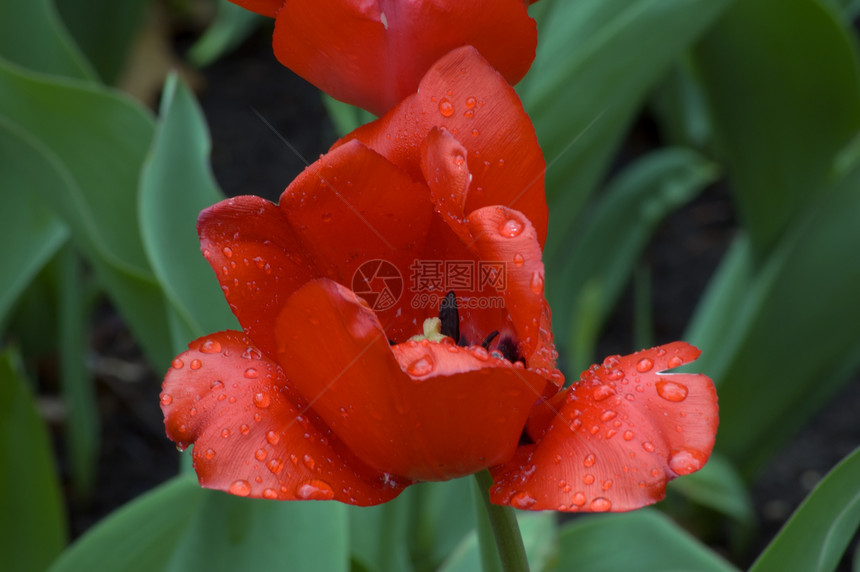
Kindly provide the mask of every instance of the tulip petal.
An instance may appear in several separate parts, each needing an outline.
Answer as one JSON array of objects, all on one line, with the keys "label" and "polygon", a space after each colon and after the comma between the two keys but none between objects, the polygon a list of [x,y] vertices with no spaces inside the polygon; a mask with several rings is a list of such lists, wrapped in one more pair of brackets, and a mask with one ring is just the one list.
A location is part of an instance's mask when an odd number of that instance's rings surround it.
[{"label": "tulip petal", "polygon": [[463,348],[450,343],[414,341],[390,347],[375,315],[349,290],[329,280],[311,281],[291,297],[278,322],[279,360],[297,389],[332,430],[354,454],[376,470],[415,480],[443,480],[470,474],[508,459],[513,453],[530,409],[545,385],[543,377],[515,367],[505,360],[492,358],[483,348]]},{"label": "tulip petal", "polygon": [[422,176],[420,170],[422,145],[430,130],[435,127],[446,130],[469,152],[466,158],[472,179],[465,206],[466,214],[483,206],[502,205],[519,210],[530,220],[538,232],[539,244],[544,245],[548,215],[544,191],[545,164],[533,127],[515,91],[494,68],[470,45],[450,52],[433,65],[421,81],[418,93],[411,95],[382,118],[359,128],[334,145],[354,139],[360,140],[406,171],[417,180]]},{"label": "tulip petal", "polygon": [[290,0],[278,14],[273,42],[275,54],[282,64],[335,98],[369,110],[379,116],[415,91],[422,76],[432,63],[454,48],[473,44],[513,85],[524,76],[535,56],[536,28],[522,0],[487,0],[476,2],[374,1],[356,2],[352,0]]},{"label": "tulip petal", "polygon": [[290,229],[287,219],[275,204],[255,196],[243,196],[225,200],[201,212],[197,225],[203,254],[215,272],[227,300],[245,332],[264,353],[271,356],[274,351],[274,321],[288,296],[306,281],[317,276],[315,267],[304,254],[297,238]]},{"label": "tulip petal", "polygon": [[563,385],[564,377],[555,367],[555,353],[550,321],[550,310],[544,295],[544,267],[535,229],[529,220],[520,212],[500,206],[482,208],[471,213],[468,218],[469,229],[472,237],[472,248],[481,260],[503,262],[506,283],[499,293],[505,298],[505,304],[519,338],[520,353],[527,358],[528,368],[537,371],[552,381],[556,389]]},{"label": "tulip petal", "polygon": [[240,6],[250,11],[266,16],[274,18],[285,2],[285,0],[230,0],[231,2]]},{"label": "tulip petal", "polygon": [[302,242],[302,251],[314,260],[319,272],[317,276],[331,278],[369,296],[382,290],[366,283],[378,269],[375,263],[394,265],[388,277],[392,284],[390,296],[377,300],[367,299],[385,324],[388,337],[399,342],[420,332],[420,325],[427,314],[427,309],[414,309],[405,299],[407,294],[404,283],[416,258],[416,253],[425,243],[433,214],[428,189],[424,184],[413,182],[408,176],[382,156],[355,140],[329,152],[309,167],[285,190],[280,199],[280,208]]},{"label": "tulip petal", "polygon": [[421,152],[421,170],[430,190],[431,198],[438,212],[464,244],[471,243],[468,228],[465,223],[465,208],[468,192],[472,178],[466,160],[468,152],[449,132],[433,126],[422,145]]},{"label": "tulip petal", "polygon": [[168,436],[182,446],[194,443],[193,461],[201,486],[224,491],[241,496],[286,500],[334,500],[362,506],[382,503],[396,497],[409,482],[396,480],[366,467],[345,450],[323,425],[322,430],[298,395],[289,385],[281,367],[265,357],[241,332],[226,331],[207,336],[191,343],[188,350],[175,359],[164,380],[161,402]]},{"label": "tulip petal", "polygon": [[525,509],[603,512],[633,510],[656,502],[664,497],[666,483],[677,476],[691,473],[703,467],[712,451],[718,422],[717,397],[711,380],[702,374],[667,374],[661,372],[695,360],[701,352],[684,342],[676,342],[622,357],[614,356],[584,372],[581,380],[546,404],[537,408],[529,421],[529,432],[536,444],[521,446],[513,460],[491,470],[495,483],[491,490],[491,502]]}]

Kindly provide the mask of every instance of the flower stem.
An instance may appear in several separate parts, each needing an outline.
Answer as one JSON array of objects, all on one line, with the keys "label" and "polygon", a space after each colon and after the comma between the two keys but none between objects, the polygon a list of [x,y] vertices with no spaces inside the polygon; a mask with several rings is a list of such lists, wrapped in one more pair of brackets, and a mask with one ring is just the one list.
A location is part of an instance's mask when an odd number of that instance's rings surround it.
[{"label": "flower stem", "polygon": [[[492,478],[487,470],[475,474],[477,487],[485,508],[485,518],[478,514],[479,541],[481,549],[482,560],[485,572],[501,566],[501,570],[505,572],[528,572],[529,568],[524,546],[513,508],[491,504],[489,497],[489,490],[493,483]],[[498,555],[498,561],[494,558],[490,561],[489,555],[494,551],[485,530],[480,525],[488,523],[495,541],[495,549]]]}]

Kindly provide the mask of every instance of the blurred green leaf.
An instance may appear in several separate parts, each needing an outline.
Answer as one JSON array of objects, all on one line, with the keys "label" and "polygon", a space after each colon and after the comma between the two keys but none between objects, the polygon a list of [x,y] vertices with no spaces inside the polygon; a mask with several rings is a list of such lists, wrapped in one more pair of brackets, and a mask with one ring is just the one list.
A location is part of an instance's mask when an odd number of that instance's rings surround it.
[{"label": "blurred green leaf", "polygon": [[634,568],[637,572],[663,572],[667,570],[694,570],[698,572],[715,571],[732,571],[736,569],[665,516],[652,509],[643,509],[635,512],[601,515],[586,515],[571,522],[562,528],[560,536],[560,555],[555,571],[584,570],[591,572],[626,572]]},{"label": "blurred green leaf", "polygon": [[556,266],[547,289],[555,317],[556,334],[566,345],[575,372],[585,369],[593,359],[593,345],[600,330],[628,281],[639,258],[652,234],[664,217],[696,196],[717,174],[716,167],[694,151],[688,149],[666,148],[652,153],[637,161],[612,181],[605,194],[580,227],[573,246]]},{"label": "blurred green leaf", "polygon": [[207,492],[200,488],[192,477],[176,477],[119,509],[93,527],[58,558],[51,567],[52,571],[79,572],[85,570],[122,570],[126,572],[164,570],[188,527],[206,498]]},{"label": "blurred green leaf", "polygon": [[[557,516],[551,512],[536,513],[518,512],[517,517],[531,572],[539,572],[551,569],[550,564],[557,552],[558,536],[556,521]],[[482,569],[481,557],[478,543],[477,533],[473,530],[467,534],[438,570],[442,572],[472,572]]]},{"label": "blurred green leaf", "polygon": [[114,84],[122,71],[130,49],[142,22],[149,0],[124,0],[120,2],[113,0],[57,0],[57,8],[71,34],[105,83]]},{"label": "blurred green leaf", "polygon": [[[755,268],[750,247],[735,249],[719,273],[716,286],[703,301],[689,339],[705,351],[695,367],[711,376],[719,387],[721,427],[716,446],[736,463],[746,477],[752,476],[768,457],[837,391],[860,366],[860,304],[856,303],[860,285],[860,265],[854,263],[860,242],[856,221],[860,220],[860,165],[851,175],[815,194],[821,197],[789,231],[763,266]],[[709,330],[705,317],[714,317],[713,330]]]},{"label": "blurred green leaf", "polygon": [[750,572],[797,570],[821,572],[835,570],[860,524],[860,448],[841,461],[814,489],[750,569]]},{"label": "blurred green leaf", "polygon": [[693,501],[730,517],[743,524],[753,524],[756,518],[751,498],[742,479],[737,471],[725,457],[715,453],[710,458],[704,468],[694,473],[675,480],[670,483],[669,489],[680,493]]},{"label": "blurred green leaf", "polygon": [[812,0],[747,0],[736,3],[708,34],[696,52],[699,75],[702,79],[710,106],[718,143],[734,188],[742,220],[750,235],[756,256],[761,257],[792,224],[793,219],[810,206],[825,189],[823,183],[830,174],[834,156],[860,128],[860,71],[854,41],[829,10]]},{"label": "blurred green leaf", "polygon": [[4,206],[0,211],[0,236],[9,243],[15,243],[15,248],[7,248],[0,262],[0,329],[5,322],[8,313],[19,296],[35,277],[40,270],[67,239],[68,231],[43,201],[40,195],[31,191],[36,187],[48,188],[64,184],[57,173],[37,155],[19,153],[15,148],[18,144],[15,137],[7,137],[2,120],[0,118],[0,175],[4,188],[3,196]]},{"label": "blurred green leaf", "polygon": [[568,0],[553,0],[538,11],[540,40],[536,58],[528,75],[518,87],[526,109],[531,116],[547,161],[546,186],[550,209],[550,235],[545,252],[545,259],[556,260],[568,248],[567,233],[607,168],[625,132],[648,92],[677,59],[720,14],[731,0],[603,0],[599,2],[572,2]]},{"label": "blurred green leaf", "polygon": [[13,351],[8,349],[0,355],[0,451],[0,465],[5,469],[0,472],[0,552],[3,556],[3,567],[9,570],[42,570],[59,554],[66,542],[66,529],[64,509],[47,429],[37,411],[35,402],[25,381],[18,373],[17,360]]},{"label": "blurred green leaf", "polygon": [[322,96],[323,102],[338,135],[342,137],[364,124],[376,119],[376,116],[365,110],[355,106],[336,100],[323,92]]},{"label": "blurred green leaf", "polygon": [[277,570],[286,568],[294,572],[349,571],[349,539],[346,506],[335,502],[274,502],[258,499],[245,499],[215,491],[203,491],[205,499],[184,531],[166,569],[184,572],[190,570],[224,571],[247,570]]},{"label": "blurred green leaf", "polygon": [[212,63],[235,48],[255,30],[258,25],[266,19],[255,13],[227,0],[217,0],[217,9],[216,16],[201,38],[197,40],[187,53],[188,58],[195,66],[204,67]]},{"label": "blurred green leaf", "polygon": [[392,501],[377,506],[367,507],[347,507],[349,522],[349,529],[351,556],[353,563],[358,563],[362,570],[378,572],[398,572],[408,570],[412,567],[408,551],[410,543],[410,535],[414,520],[412,513],[414,499],[412,495],[406,496],[412,487]]},{"label": "blurred green leaf", "polygon": [[199,212],[224,198],[213,178],[208,164],[210,142],[204,118],[191,92],[175,76],[171,76],[165,86],[161,108],[161,116],[148,158],[142,172],[140,188],[140,225],[143,242],[155,273],[175,312],[193,335],[182,339],[183,344],[208,333],[229,328],[238,329],[238,325],[231,313],[212,270],[201,254],[195,225]]},{"label": "blurred green leaf", "polygon": [[71,37],[56,13],[53,0],[4,0],[0,5],[0,19],[6,31],[0,35],[0,58],[4,58],[12,63],[41,73],[62,75],[83,80],[96,80],[96,74]]},{"label": "blurred green leaf", "polygon": [[0,128],[14,143],[16,160],[47,163],[66,184],[59,186],[37,186],[36,191],[45,192],[44,199],[61,217],[97,272],[107,291],[152,359],[166,364],[173,354],[168,342],[165,303],[145,256],[137,226],[137,186],[140,169],[153,133],[153,121],[141,107],[111,91],[73,81],[52,80],[16,69],[0,61]]}]

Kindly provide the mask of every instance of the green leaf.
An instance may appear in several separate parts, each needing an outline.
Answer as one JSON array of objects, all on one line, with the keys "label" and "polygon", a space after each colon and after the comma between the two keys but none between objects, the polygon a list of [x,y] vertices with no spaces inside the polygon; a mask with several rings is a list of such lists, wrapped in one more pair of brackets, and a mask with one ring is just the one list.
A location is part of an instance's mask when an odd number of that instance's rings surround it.
[{"label": "green leaf", "polygon": [[547,289],[555,317],[558,338],[565,340],[574,371],[585,369],[593,359],[594,341],[623,290],[651,236],[664,217],[696,196],[717,174],[715,166],[696,153],[688,149],[668,148],[650,154],[633,164],[611,183],[603,198],[585,220],[572,247],[557,264]]},{"label": "green leaf", "polygon": [[0,326],[6,321],[7,314],[20,295],[41,269],[68,238],[68,231],[44,202],[39,194],[30,191],[36,187],[48,188],[64,184],[55,172],[36,157],[27,157],[33,160],[22,160],[21,154],[16,150],[17,140],[7,136],[0,121],[0,178],[3,182],[5,192],[3,194],[4,207],[0,211],[0,236],[8,243],[14,243],[16,247],[7,249],[0,261]]},{"label": "green leaf", "polygon": [[118,79],[126,60],[133,41],[136,37],[148,4],[148,0],[124,0],[120,3],[113,0],[59,0],[57,7],[69,30],[89,60],[94,66],[105,83],[112,84]]},{"label": "green leaf", "polygon": [[550,209],[550,235],[544,255],[552,260],[562,256],[568,245],[566,234],[606,170],[627,128],[649,91],[676,60],[722,12],[731,0],[605,0],[598,2],[576,2],[557,0],[540,11],[538,53],[528,76],[518,87],[527,111],[531,116],[547,161],[546,186]]},{"label": "green leaf", "polygon": [[59,484],[53,461],[53,454],[46,426],[36,410],[36,404],[24,379],[19,375],[16,356],[10,349],[0,354],[0,449],[0,515],[0,552],[3,556],[3,566],[10,570],[42,570],[59,554],[66,542],[65,515]]},{"label": "green leaf", "polygon": [[376,119],[374,115],[367,111],[358,107],[345,103],[339,101],[326,94],[322,94],[323,102],[339,136],[344,136],[358,127]]},{"label": "green leaf", "polygon": [[235,48],[255,30],[265,19],[255,13],[227,0],[217,0],[217,11],[215,19],[203,35],[187,52],[188,59],[196,66],[204,67],[212,63]]},{"label": "green leaf", "polygon": [[[73,544],[50,568],[55,572],[78,572],[84,570],[116,570],[148,572],[155,570],[164,570],[188,527],[197,514],[207,495],[207,491],[200,489],[194,479],[189,477],[176,477],[121,508],[99,523]],[[218,552],[210,549],[205,552]]]},{"label": "green leaf", "polygon": [[21,71],[0,61],[0,130],[13,142],[14,156],[8,160],[48,165],[65,184],[58,186],[37,185],[34,189],[44,193],[45,202],[53,207],[69,228],[73,237],[94,267],[106,289],[153,361],[167,363],[172,353],[168,342],[165,303],[145,256],[137,225],[137,184],[140,170],[153,130],[152,120],[141,107],[110,91],[73,81],[49,79]]},{"label": "green leaf", "polygon": [[635,512],[601,515],[588,515],[575,520],[561,529],[560,538],[560,556],[555,569],[559,571],[584,570],[591,572],[628,572],[633,565],[638,572],[663,572],[667,570],[694,570],[698,572],[721,571],[732,571],[736,569],[662,514],[652,509],[643,509]]},{"label": "green leaf", "polygon": [[176,549],[165,569],[178,571],[197,570],[219,571],[248,570],[277,570],[285,568],[298,572],[313,572],[322,570],[336,572],[349,570],[349,539],[346,506],[335,502],[275,502],[259,499],[245,499],[215,491],[203,491],[205,498],[184,530]]},{"label": "green leaf", "polygon": [[[96,80],[96,74],[84,56],[80,52],[56,12],[52,0],[4,0],[0,5],[0,20],[7,32],[0,35],[0,58],[4,58],[10,62],[37,72],[60,75],[83,80]],[[26,31],[26,33],[11,33],[12,30]]]},{"label": "green leaf", "polygon": [[734,189],[741,217],[751,237],[756,256],[761,257],[792,224],[793,220],[812,204],[824,190],[822,183],[829,177],[835,155],[860,128],[860,71],[854,41],[832,13],[817,2],[809,0],[743,0],[735,3],[725,16],[709,33],[696,52],[699,74],[702,79],[710,106],[717,138]]},{"label": "green leaf", "polygon": [[200,211],[224,198],[215,182],[208,165],[210,142],[204,118],[191,93],[185,85],[171,75],[166,85],[162,99],[161,117],[149,156],[142,173],[140,189],[140,225],[143,242],[155,273],[177,316],[194,335],[181,340],[184,344],[207,333],[239,327],[224,299],[216,278],[200,252],[196,223]]},{"label": "green leaf", "polygon": [[[716,447],[731,458],[748,478],[754,474],[780,446],[847,381],[860,365],[860,304],[855,303],[860,287],[860,265],[853,264],[858,246],[857,222],[860,218],[860,165],[849,176],[816,194],[821,198],[781,241],[764,265],[756,269],[749,248],[737,249],[718,282],[721,292],[708,296],[697,312],[700,316],[716,316],[716,336],[708,332],[701,317],[689,339],[704,350],[695,367],[711,376],[719,387],[721,425]],[[733,275],[740,278],[739,285],[728,282]]]},{"label": "green leaf", "polygon": [[819,483],[751,567],[750,572],[758,572],[784,570],[802,570],[820,572],[835,570],[851,540],[860,525],[860,448],[844,459]]}]

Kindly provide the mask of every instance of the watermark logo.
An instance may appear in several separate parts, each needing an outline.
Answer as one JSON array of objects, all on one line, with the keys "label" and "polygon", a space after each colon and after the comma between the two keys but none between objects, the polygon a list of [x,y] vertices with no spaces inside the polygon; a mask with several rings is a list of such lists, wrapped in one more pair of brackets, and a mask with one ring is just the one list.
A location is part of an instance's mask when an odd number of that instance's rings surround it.
[{"label": "watermark logo", "polygon": [[391,308],[398,302],[403,293],[404,282],[400,272],[396,266],[385,260],[378,259],[364,262],[355,272],[352,279],[352,290],[367,301],[373,311],[383,311]]}]

